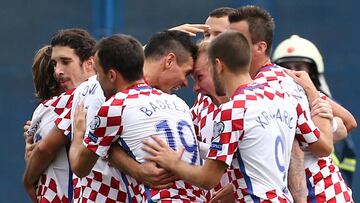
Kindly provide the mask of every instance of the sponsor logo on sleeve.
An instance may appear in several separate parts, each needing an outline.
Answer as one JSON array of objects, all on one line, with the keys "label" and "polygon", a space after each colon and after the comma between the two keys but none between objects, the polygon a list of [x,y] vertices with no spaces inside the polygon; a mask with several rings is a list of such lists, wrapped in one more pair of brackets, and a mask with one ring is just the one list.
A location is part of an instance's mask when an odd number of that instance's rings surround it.
[{"label": "sponsor logo on sleeve", "polygon": [[93,143],[97,143],[98,139],[98,137],[92,133],[89,133],[88,135],[88,139],[89,137],[90,139]]},{"label": "sponsor logo on sleeve", "polygon": [[210,147],[211,150],[215,150],[220,151],[222,150],[222,144],[218,142],[212,142],[212,143]]}]

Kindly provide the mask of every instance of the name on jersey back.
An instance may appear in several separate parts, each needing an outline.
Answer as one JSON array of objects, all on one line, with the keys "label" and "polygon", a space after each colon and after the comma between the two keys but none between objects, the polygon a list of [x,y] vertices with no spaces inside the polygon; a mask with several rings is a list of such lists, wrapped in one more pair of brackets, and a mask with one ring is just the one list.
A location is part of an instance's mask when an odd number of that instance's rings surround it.
[{"label": "name on jersey back", "polygon": [[140,109],[138,109],[146,115],[150,117],[155,113],[160,111],[164,111],[168,110],[175,111],[186,112],[186,108],[183,106],[181,106],[177,105],[175,100],[171,100],[163,99],[164,100],[157,99],[159,100],[150,101],[147,103],[148,105],[140,107]]}]

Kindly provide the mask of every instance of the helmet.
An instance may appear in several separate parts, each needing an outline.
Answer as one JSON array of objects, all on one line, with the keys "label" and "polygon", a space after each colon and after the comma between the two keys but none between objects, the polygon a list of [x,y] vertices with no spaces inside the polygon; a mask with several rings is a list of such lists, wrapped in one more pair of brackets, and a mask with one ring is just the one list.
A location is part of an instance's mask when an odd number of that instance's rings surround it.
[{"label": "helmet", "polygon": [[273,57],[273,61],[276,63],[280,63],[290,61],[299,60],[312,63],[316,66],[317,71],[320,75],[324,73],[324,65],[322,57],[319,51],[315,45],[313,43],[306,39],[302,38],[297,35],[292,35],[290,38],[283,41],[277,46],[274,52]]}]

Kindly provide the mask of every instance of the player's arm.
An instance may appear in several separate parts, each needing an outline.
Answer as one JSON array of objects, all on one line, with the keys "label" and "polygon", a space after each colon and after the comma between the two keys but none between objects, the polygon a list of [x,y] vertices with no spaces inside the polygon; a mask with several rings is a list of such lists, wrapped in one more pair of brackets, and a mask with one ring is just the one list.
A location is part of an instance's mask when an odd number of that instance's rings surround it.
[{"label": "player's arm", "polygon": [[[327,118],[323,117],[317,114],[312,116],[312,120],[318,128],[320,132],[320,136],[319,136],[317,141],[308,146],[308,149],[316,156],[322,157],[330,155],[332,151],[333,147],[333,138],[331,126],[331,120]],[[297,83],[302,86],[305,91],[310,104],[312,108],[317,105],[322,105],[318,103],[324,102],[320,95],[315,86],[312,82],[308,74],[304,71],[286,71],[295,81]]]},{"label": "player's arm", "polygon": [[163,189],[171,187],[173,185],[173,181],[177,178],[173,174],[169,172],[162,168],[160,168],[153,162],[146,162],[141,164],[128,155],[119,145],[118,143],[113,143],[110,149],[109,161],[114,167],[123,172],[133,177],[137,180],[154,189]]},{"label": "player's arm", "polygon": [[330,101],[329,101],[327,97],[326,99],[319,102],[315,105],[312,106],[311,111],[311,116],[313,117],[317,115],[324,118],[331,120],[332,129],[333,137],[333,143],[335,143],[346,138],[348,134],[347,130],[344,124],[342,119],[333,115],[333,109]]},{"label": "player's arm", "polygon": [[88,175],[95,164],[98,158],[97,154],[90,150],[83,144],[84,136],[86,129],[86,113],[84,109],[83,102],[75,109],[74,120],[74,126],[73,139],[70,147],[69,154],[69,159],[72,171],[79,177],[84,177]]},{"label": "player's arm", "polygon": [[333,138],[333,142],[335,143],[342,140],[347,138],[348,134],[347,128],[346,127],[342,119],[338,117],[335,116],[332,121]]},{"label": "player's arm", "polygon": [[26,167],[23,178],[23,181],[25,188],[29,188],[30,186],[34,186],[37,182],[42,173],[45,171],[56,157],[59,151],[64,145],[68,143],[68,139],[64,136],[62,131],[55,126],[44,139],[39,142],[32,152],[32,153],[27,162]]},{"label": "player's arm", "polygon": [[196,36],[197,33],[204,33],[204,32],[209,30],[211,28],[208,25],[204,24],[184,24],[168,29],[171,30],[175,30],[187,33],[188,34],[191,36]]},{"label": "player's arm", "polygon": [[298,141],[295,139],[293,143],[289,168],[288,173],[288,187],[293,198],[295,203],[299,203],[306,202],[307,198],[307,190],[306,179],[304,169],[304,153],[300,147]]},{"label": "player's arm", "polygon": [[30,127],[32,122],[29,120],[24,124],[23,128],[23,132],[25,143],[25,155],[24,157],[26,162],[28,160],[31,155],[32,152],[36,145],[33,140],[34,136],[33,132],[29,132]]},{"label": "player's arm", "polygon": [[338,117],[342,119],[343,123],[345,126],[348,133],[352,131],[353,129],[357,127],[357,123],[356,120],[352,114],[345,108],[329,98],[328,99],[332,107],[334,116]]},{"label": "player's arm", "polygon": [[146,160],[155,162],[165,169],[173,172],[177,176],[184,181],[208,190],[212,188],[218,184],[223,174],[228,166],[224,162],[216,160],[207,159],[204,166],[194,166],[187,163],[181,160],[182,153],[184,152],[184,149],[177,151],[172,150],[170,147],[159,138],[155,136],[151,137],[157,142],[155,143],[145,140],[143,149],[152,155],[151,157],[145,157]]}]

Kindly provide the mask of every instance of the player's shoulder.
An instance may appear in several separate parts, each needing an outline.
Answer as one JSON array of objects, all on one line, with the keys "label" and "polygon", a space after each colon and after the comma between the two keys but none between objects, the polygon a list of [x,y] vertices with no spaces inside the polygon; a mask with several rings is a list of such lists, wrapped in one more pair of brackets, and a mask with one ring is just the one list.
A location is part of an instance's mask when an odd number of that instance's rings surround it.
[{"label": "player's shoulder", "polygon": [[51,98],[43,101],[41,103],[39,106],[42,105],[45,107],[47,107],[51,106],[51,104],[57,100],[58,96],[55,96]]}]

